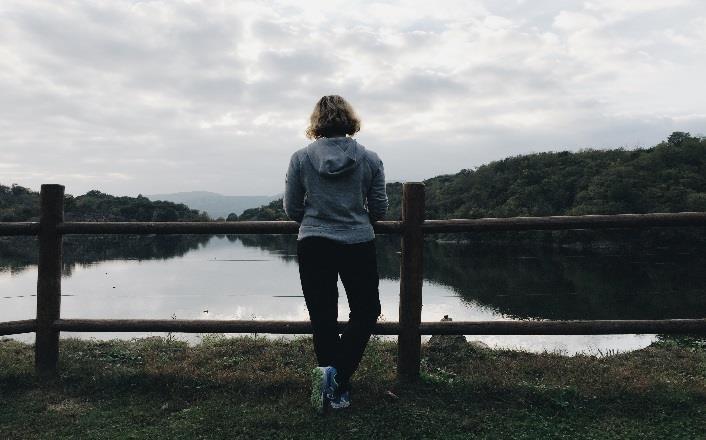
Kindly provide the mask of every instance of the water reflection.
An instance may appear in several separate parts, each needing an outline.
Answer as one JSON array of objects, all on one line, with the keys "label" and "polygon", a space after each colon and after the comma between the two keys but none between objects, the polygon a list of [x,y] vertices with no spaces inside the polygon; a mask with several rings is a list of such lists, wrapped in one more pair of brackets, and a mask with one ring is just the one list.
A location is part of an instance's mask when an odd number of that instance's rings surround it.
[{"label": "water reflection", "polygon": [[466,246],[429,242],[425,248],[425,277],[451,287],[466,300],[485,304],[508,316],[523,319],[625,319],[701,318],[706,310],[706,274],[702,269],[706,262],[703,253],[679,254],[649,254],[618,253],[613,249],[607,254],[569,251],[543,247],[505,248],[501,247],[476,249]]},{"label": "water reflection", "polygon": [[[76,266],[83,266],[102,261],[111,260],[164,260],[182,256],[188,252],[207,245],[211,237],[202,235],[69,235],[64,237],[63,246],[63,274],[69,277]],[[36,237],[21,237],[0,237],[0,273],[7,272],[17,274],[37,264],[38,241]],[[234,241],[237,237],[230,237]]]},{"label": "water reflection", "polygon": [[[649,255],[628,249],[618,253],[614,247],[609,253],[581,252],[537,246],[518,247],[452,244],[430,241],[425,243],[425,274],[423,320],[434,321],[447,314],[458,320],[523,319],[646,319],[702,317],[706,308],[706,276],[701,269],[706,261],[703,254],[696,252],[662,253]],[[304,320],[308,317],[300,289],[296,261],[296,239],[287,235],[255,236],[198,236],[69,236],[65,242],[62,316],[68,318],[127,318],[276,319]],[[35,312],[36,268],[36,239],[17,236],[0,240],[0,321],[32,318]],[[639,348],[650,343],[652,335],[616,335],[612,336],[487,336],[472,337],[495,345],[519,347],[534,350],[562,350],[568,352]],[[381,300],[384,320],[397,321],[399,282],[399,238],[392,236],[379,236],[377,246],[381,281]],[[126,334],[84,335],[101,337],[131,337]],[[340,316],[348,315],[347,305],[341,300]]]},{"label": "water reflection", "polygon": [[[651,254],[635,253],[633,249],[611,249],[607,252],[580,252],[543,246],[478,246],[428,240],[425,244],[424,279],[449,288],[471,306],[480,304],[508,317],[516,319],[639,319],[702,318],[706,312],[706,255],[697,251],[673,253],[667,251]],[[377,238],[378,261],[381,277],[392,280],[399,280],[399,239],[388,236],[381,236]],[[256,246],[289,261],[296,259],[296,242],[291,236],[242,236],[245,246]]]}]

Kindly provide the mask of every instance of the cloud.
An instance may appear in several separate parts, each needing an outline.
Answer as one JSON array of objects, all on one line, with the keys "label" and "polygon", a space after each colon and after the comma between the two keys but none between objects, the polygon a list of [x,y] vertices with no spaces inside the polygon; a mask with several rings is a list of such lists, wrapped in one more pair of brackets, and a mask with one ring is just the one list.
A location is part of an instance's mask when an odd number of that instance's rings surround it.
[{"label": "cloud", "polygon": [[350,100],[364,120],[358,139],[383,157],[389,179],[419,179],[471,167],[512,154],[546,149],[651,145],[675,130],[704,132],[706,91],[701,85],[706,72],[706,8],[696,1],[565,1],[500,2],[459,0],[442,7],[426,1],[350,2],[281,1],[276,3],[195,1],[33,2],[7,0],[0,11],[0,182],[37,186],[50,180],[66,184],[68,192],[81,193],[94,188],[117,194],[155,193],[204,189],[230,194],[274,194],[282,191],[284,169],[292,151],[307,144],[303,131],[316,99],[325,94],[338,93]]}]

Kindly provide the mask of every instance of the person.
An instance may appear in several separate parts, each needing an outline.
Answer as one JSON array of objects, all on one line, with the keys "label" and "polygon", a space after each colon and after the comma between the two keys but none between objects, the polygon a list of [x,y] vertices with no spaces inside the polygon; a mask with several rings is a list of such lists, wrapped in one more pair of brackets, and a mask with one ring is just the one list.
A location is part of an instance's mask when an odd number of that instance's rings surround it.
[{"label": "person", "polygon": [[[312,387],[311,403],[319,413],[328,408],[340,409],[350,406],[351,377],[357,369],[378,317],[381,312],[378,287],[379,283],[374,236],[373,223],[385,217],[388,207],[383,164],[379,156],[356,141],[352,136],[360,130],[360,120],[349,103],[338,95],[328,95],[321,98],[315,105],[306,134],[313,142],[295,152],[291,157],[285,180],[284,209],[288,217],[300,224],[297,239],[297,252],[301,285],[313,330],[313,343],[318,365],[311,373]],[[338,330],[338,276],[344,286],[350,310],[349,319],[340,337]]]}]

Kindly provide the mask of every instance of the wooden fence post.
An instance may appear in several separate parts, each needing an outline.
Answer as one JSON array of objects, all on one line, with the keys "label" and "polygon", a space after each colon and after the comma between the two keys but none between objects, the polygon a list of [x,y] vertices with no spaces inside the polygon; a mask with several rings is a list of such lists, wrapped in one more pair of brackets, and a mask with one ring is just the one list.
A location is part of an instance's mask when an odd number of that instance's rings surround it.
[{"label": "wooden fence post", "polygon": [[420,364],[421,339],[419,328],[421,320],[423,269],[423,235],[421,227],[424,219],[425,199],[424,184],[417,182],[403,184],[402,199],[402,214],[403,228],[401,242],[400,286],[399,320],[400,324],[400,332],[398,340],[398,379],[402,381],[414,381],[419,378]]},{"label": "wooden fence post", "polygon": [[57,371],[59,344],[59,332],[52,327],[54,321],[60,318],[62,255],[62,236],[57,230],[57,225],[63,222],[64,204],[64,185],[46,184],[41,186],[40,197],[40,221],[38,267],[37,294],[35,360],[35,370],[41,376],[54,376]]}]

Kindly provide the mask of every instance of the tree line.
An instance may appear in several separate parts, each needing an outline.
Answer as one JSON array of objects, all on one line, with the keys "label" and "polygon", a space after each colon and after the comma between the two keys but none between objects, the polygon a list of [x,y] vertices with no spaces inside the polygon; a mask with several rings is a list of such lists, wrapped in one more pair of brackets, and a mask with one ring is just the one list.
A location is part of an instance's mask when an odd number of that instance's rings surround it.
[{"label": "tree line", "polygon": [[[566,215],[698,211],[706,211],[706,138],[675,131],[664,141],[650,148],[626,149],[586,149],[575,152],[547,152],[514,156],[453,174],[437,176],[424,180],[426,195],[425,217],[431,219]],[[166,201],[152,201],[145,197],[117,197],[94,190],[76,197],[67,194],[65,201],[65,216],[67,220],[87,221],[211,221],[207,214],[184,205]],[[18,185],[0,185],[0,221],[31,221],[39,218],[39,193]],[[226,221],[259,220],[287,220],[280,199],[259,207],[246,210],[239,216],[230,213]],[[386,184],[390,207],[387,219],[400,219],[402,183],[395,182]]]},{"label": "tree line", "polygon": [[[67,194],[64,201],[65,220],[70,221],[205,221],[211,220],[205,212],[192,209],[185,205],[166,201],[152,201],[141,195],[134,197],[118,197],[94,190],[75,197]],[[39,193],[28,188],[15,184],[8,186],[0,184],[0,221],[6,222],[21,221],[39,221]]]},{"label": "tree line", "polygon": [[[425,218],[431,219],[566,215],[706,211],[706,139],[683,132],[674,132],[664,141],[650,148],[626,149],[586,149],[575,152],[566,151],[536,153],[510,157],[471,169],[464,169],[455,174],[443,175],[424,180],[426,196]],[[246,210],[238,220],[286,220],[281,199],[261,207]],[[400,219],[401,193],[402,183],[387,183],[387,191],[390,204],[388,219]]]}]

